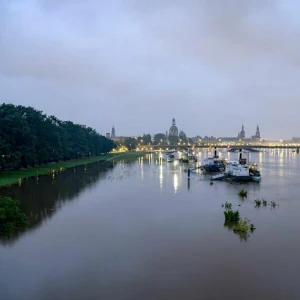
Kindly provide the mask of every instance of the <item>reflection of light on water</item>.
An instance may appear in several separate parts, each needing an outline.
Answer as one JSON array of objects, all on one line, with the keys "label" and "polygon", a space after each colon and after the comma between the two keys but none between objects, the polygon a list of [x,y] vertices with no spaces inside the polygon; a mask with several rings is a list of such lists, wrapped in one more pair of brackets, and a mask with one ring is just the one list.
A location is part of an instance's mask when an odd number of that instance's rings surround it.
[{"label": "reflection of light on water", "polygon": [[258,159],[259,163],[262,163],[263,154],[264,153],[260,152],[259,153]]},{"label": "reflection of light on water", "polygon": [[159,168],[159,175],[160,189],[162,189],[163,185],[163,165],[160,165]]},{"label": "reflection of light on water", "polygon": [[178,187],[178,174],[176,173],[174,173],[173,181],[174,187],[174,192],[177,193]]},{"label": "reflection of light on water", "polygon": [[144,165],[143,161],[144,163],[143,157],[141,157],[140,162],[141,175],[141,179],[144,179]]}]

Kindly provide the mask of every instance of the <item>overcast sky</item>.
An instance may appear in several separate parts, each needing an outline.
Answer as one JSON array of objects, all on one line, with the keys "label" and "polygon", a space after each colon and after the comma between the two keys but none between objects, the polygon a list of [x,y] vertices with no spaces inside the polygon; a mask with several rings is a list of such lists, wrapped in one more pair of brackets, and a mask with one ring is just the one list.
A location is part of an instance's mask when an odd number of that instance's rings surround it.
[{"label": "overcast sky", "polygon": [[297,0],[113,0],[0,0],[0,101],[34,107],[58,118],[88,125],[105,134],[115,125],[117,135],[139,135],[145,133],[165,132],[170,126],[174,116],[179,129],[185,131],[188,136],[204,135],[225,136],[236,136],[243,121],[247,137],[253,135],[259,123],[262,137],[270,139],[286,139],[300,135],[299,120],[300,106],[300,5]]}]

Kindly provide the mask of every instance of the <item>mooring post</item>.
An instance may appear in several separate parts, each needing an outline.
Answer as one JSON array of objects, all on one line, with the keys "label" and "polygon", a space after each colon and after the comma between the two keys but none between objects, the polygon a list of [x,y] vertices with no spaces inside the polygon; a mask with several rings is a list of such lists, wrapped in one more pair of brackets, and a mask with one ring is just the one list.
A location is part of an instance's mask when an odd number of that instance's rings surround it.
[{"label": "mooring post", "polygon": [[217,153],[217,147],[215,147],[214,154],[214,158],[218,158]]},{"label": "mooring post", "polygon": [[296,150],[296,153],[299,154],[299,146]]},{"label": "mooring post", "polygon": [[188,168],[188,180],[190,180],[190,168]]},{"label": "mooring post", "polygon": [[241,162],[242,158],[242,149],[239,149],[239,159]]}]

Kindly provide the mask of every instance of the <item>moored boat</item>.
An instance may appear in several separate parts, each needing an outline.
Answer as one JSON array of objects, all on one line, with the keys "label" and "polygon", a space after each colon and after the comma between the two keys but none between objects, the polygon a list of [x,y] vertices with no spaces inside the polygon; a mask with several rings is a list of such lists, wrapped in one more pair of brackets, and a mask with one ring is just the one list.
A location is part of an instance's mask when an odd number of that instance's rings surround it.
[{"label": "moored boat", "polygon": [[173,162],[175,159],[175,155],[173,154],[169,154],[167,157],[167,162]]},{"label": "moored boat", "polygon": [[251,164],[250,166],[246,164],[241,164],[238,162],[234,161],[230,161],[226,163],[226,165],[225,174],[230,178],[231,178],[235,181],[254,181],[259,182],[261,179],[261,175],[259,171],[257,169],[257,165]]},{"label": "moored boat", "polygon": [[222,172],[225,170],[225,166],[224,161],[223,159],[215,158],[216,157],[212,157],[204,160],[203,164],[201,167],[203,170],[210,173],[215,172]]}]

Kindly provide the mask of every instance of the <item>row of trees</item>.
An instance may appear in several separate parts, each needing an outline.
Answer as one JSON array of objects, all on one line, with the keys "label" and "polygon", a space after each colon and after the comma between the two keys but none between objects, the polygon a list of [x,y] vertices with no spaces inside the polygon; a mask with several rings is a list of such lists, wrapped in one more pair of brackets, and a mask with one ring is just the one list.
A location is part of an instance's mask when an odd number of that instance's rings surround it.
[{"label": "row of trees", "polygon": [[185,137],[171,136],[167,139],[166,135],[162,133],[154,134],[153,139],[152,139],[150,134],[145,134],[141,137],[135,138],[130,137],[124,140],[124,146],[126,146],[129,150],[133,150],[140,145],[166,145],[167,143],[170,145],[178,145],[179,142],[186,143],[193,143],[193,141],[192,140]]},{"label": "row of trees", "polygon": [[57,161],[74,159],[108,152],[115,147],[114,142],[97,133],[94,129],[75,124],[69,121],[62,121],[53,116],[48,116],[42,112],[31,107],[17,106],[10,104],[2,104],[0,107],[0,170],[15,169]]}]

